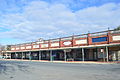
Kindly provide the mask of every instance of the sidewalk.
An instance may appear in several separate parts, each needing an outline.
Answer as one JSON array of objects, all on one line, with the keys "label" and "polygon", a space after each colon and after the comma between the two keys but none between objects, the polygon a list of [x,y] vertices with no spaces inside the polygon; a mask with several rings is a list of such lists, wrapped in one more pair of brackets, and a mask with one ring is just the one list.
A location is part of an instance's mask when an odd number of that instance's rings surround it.
[{"label": "sidewalk", "polygon": [[0,60],[5,61],[27,61],[40,62],[48,62],[52,63],[50,62],[55,63],[82,63],[95,64],[116,64],[120,63],[120,61],[118,61],[106,62],[92,61],[55,61],[41,60],[29,60],[15,59],[0,59]]}]

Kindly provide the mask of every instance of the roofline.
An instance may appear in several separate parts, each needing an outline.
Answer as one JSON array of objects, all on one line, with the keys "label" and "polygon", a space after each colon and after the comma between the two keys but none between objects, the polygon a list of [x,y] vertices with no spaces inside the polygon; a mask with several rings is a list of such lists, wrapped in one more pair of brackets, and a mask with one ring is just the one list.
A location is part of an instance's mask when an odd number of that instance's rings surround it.
[{"label": "roofline", "polygon": [[120,43],[116,44],[108,44],[96,45],[83,46],[70,47],[55,48],[46,49],[42,49],[30,50],[18,51],[3,51],[6,52],[11,52],[9,53],[16,52],[24,52],[37,51],[44,51],[55,50],[59,50],[68,49],[72,49],[85,48],[93,48],[106,47],[106,46],[109,47],[116,46],[120,46]]}]

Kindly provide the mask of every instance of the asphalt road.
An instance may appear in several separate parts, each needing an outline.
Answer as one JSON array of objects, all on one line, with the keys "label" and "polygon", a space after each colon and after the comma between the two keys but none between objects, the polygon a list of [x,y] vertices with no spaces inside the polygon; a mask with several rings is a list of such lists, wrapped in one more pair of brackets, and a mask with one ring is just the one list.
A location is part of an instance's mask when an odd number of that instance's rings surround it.
[{"label": "asphalt road", "polygon": [[0,61],[0,80],[120,80],[120,64],[92,64],[76,63],[55,63],[41,62],[19,61]]}]

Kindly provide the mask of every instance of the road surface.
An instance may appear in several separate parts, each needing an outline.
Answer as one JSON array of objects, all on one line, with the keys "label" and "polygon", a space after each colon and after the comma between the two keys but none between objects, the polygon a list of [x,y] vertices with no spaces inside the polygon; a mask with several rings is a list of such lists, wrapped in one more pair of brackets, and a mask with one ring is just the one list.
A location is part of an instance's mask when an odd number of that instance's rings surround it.
[{"label": "road surface", "polygon": [[95,64],[73,63],[59,63],[43,62],[39,62],[23,61],[1,61],[0,59],[0,80],[120,80],[120,64]]}]

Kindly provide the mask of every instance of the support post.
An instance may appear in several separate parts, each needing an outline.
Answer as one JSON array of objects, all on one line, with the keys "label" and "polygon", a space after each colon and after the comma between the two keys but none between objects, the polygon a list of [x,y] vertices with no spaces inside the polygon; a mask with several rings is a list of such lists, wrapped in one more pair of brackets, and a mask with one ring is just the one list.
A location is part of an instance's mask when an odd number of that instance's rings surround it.
[{"label": "support post", "polygon": [[12,59],[12,53],[10,53],[10,59]]},{"label": "support post", "polygon": [[84,63],[84,48],[82,48],[82,60]]},{"label": "support post", "polygon": [[29,50],[29,60],[31,60],[31,52]]},{"label": "support post", "polygon": [[16,55],[16,51],[15,54],[15,59],[17,59]]},{"label": "support post", "polygon": [[41,51],[39,51],[39,60],[41,60]]},{"label": "support post", "polygon": [[108,47],[106,45],[106,55],[107,61],[106,59],[107,63],[109,61],[108,56]]},{"label": "support post", "polygon": [[64,61],[67,61],[66,57],[67,58],[66,54],[66,50],[64,50]]},{"label": "support post", "polygon": [[10,60],[11,58],[11,52],[9,53],[10,55]]},{"label": "support post", "polygon": [[23,61],[23,51],[21,57],[22,59]]},{"label": "support post", "polygon": [[50,50],[50,61],[53,61],[52,54],[52,50]]},{"label": "support post", "polygon": [[105,53],[103,51],[103,60],[105,63]]}]

